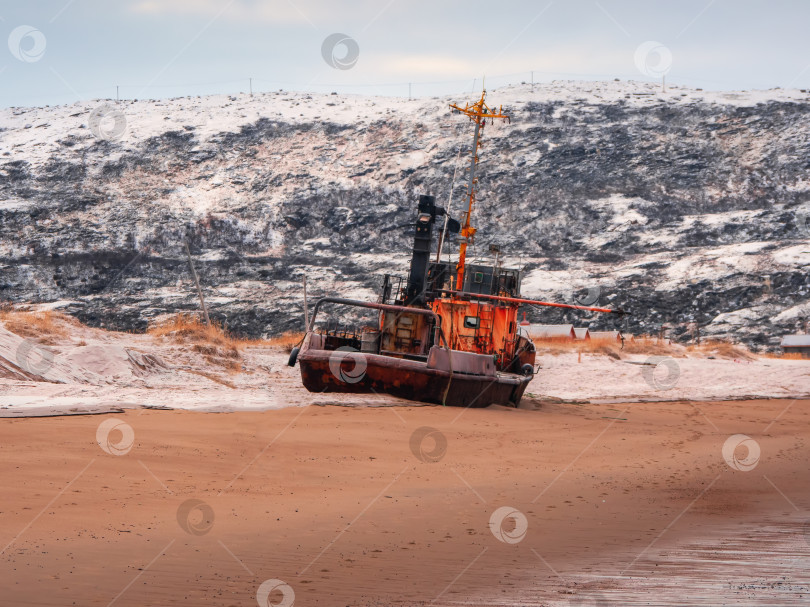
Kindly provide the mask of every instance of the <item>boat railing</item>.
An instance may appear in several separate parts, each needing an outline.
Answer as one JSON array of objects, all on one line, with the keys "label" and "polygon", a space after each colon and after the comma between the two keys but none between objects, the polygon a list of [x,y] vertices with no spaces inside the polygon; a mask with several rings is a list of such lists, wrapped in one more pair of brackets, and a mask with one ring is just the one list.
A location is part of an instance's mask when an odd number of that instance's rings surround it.
[{"label": "boat railing", "polygon": [[327,297],[317,301],[313,309],[310,319],[310,323],[307,329],[309,333],[314,330],[316,318],[322,304],[332,303],[336,304],[373,309],[392,312],[399,314],[415,314],[427,316],[432,318],[440,339],[445,347],[449,347],[441,326],[441,317],[429,309],[395,305],[388,304],[367,302],[343,298]]},{"label": "boat railing", "polygon": [[383,278],[383,283],[381,293],[380,302],[378,303],[393,305],[393,302],[402,300],[404,289],[404,285],[405,281],[403,277],[389,274],[385,274]]}]

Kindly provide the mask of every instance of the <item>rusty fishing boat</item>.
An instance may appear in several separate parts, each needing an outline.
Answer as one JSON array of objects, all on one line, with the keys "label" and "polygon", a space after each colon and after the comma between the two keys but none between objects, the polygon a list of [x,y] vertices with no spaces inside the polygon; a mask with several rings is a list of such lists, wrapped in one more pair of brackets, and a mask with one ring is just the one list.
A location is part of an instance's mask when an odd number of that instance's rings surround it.
[{"label": "rusty fishing boat", "polygon": [[[481,139],[487,121],[510,119],[501,109],[490,108],[485,102],[486,90],[477,101],[463,107],[451,103],[451,110],[467,116],[475,124],[467,184],[467,208],[460,221],[453,219],[445,208],[436,205],[434,196],[419,196],[408,278],[384,275],[379,300],[370,302],[334,297],[322,298],[314,305],[302,343],[291,352],[289,366],[300,365],[303,385],[311,392],[374,393],[387,394],[411,400],[459,407],[484,407],[493,404],[517,406],[535,372],[535,346],[518,322],[518,311],[521,305],[546,306],[624,314],[621,310],[545,302],[520,297],[522,270],[500,266],[498,246],[489,247],[495,258],[494,263],[467,263],[467,245],[472,244],[477,230],[470,224],[477,191],[476,169]],[[316,319],[324,308],[335,306],[363,308],[376,315],[376,324],[353,330],[334,326],[316,330]],[[441,261],[442,249],[450,234],[460,234],[458,262]],[[433,231],[439,226],[437,249],[433,259]]]}]

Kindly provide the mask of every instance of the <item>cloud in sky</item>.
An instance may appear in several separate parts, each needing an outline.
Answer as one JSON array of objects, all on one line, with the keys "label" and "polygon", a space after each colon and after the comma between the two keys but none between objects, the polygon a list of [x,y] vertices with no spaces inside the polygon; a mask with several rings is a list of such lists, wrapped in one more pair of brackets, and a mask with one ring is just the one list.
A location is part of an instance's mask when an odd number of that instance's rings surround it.
[{"label": "cloud in sky", "polygon": [[[109,97],[120,84],[123,96],[163,96],[239,92],[252,76],[257,89],[334,90],[365,93],[377,87],[389,94],[408,94],[408,82],[425,84],[414,88],[415,95],[440,94],[462,90],[458,84],[443,86],[441,82],[466,83],[485,75],[492,86],[529,79],[533,70],[535,79],[650,79],[637,69],[633,54],[645,41],[658,41],[671,51],[672,65],[667,81],[717,89],[788,87],[810,88],[810,42],[805,31],[810,18],[810,2],[738,0],[683,0],[677,3],[642,0],[511,0],[483,3],[458,0],[155,0],[42,0],[0,4],[0,105],[63,103],[83,98]],[[22,63],[7,50],[6,39],[23,24],[40,30],[47,41],[45,53],[35,62]],[[335,70],[324,61],[320,48],[327,37],[340,31],[356,40],[360,58],[349,70]]]},{"label": "cloud in sky", "polygon": [[239,0],[137,0],[127,5],[127,10],[135,15],[157,18],[183,17],[192,16],[212,19],[217,18],[235,21],[284,25],[298,23],[307,23],[311,20],[302,9],[292,2],[247,2]]},{"label": "cloud in sky", "polygon": [[216,18],[243,23],[277,25],[306,24],[314,27],[325,26],[329,23],[349,17],[364,22],[370,22],[376,14],[390,10],[399,11],[395,5],[398,1],[408,6],[404,0],[377,2],[366,0],[354,0],[350,2],[338,2],[334,0],[274,0],[270,1],[252,0],[133,0],[127,4],[127,10],[133,14],[154,17],[175,17],[192,16],[212,19]]},{"label": "cloud in sky", "polygon": [[[485,51],[462,56],[439,53],[371,53],[363,57],[363,69],[369,74],[385,73],[389,80],[404,82],[410,79],[421,81],[458,79],[459,75],[479,77],[488,75],[521,74],[526,79],[533,70],[538,78],[546,74],[560,77],[570,74],[604,76],[609,74],[643,79],[643,74],[633,73],[633,54],[636,48],[629,44],[625,49],[618,49],[595,56],[586,49],[579,47],[554,48],[553,52],[517,53],[505,53],[496,62],[490,62]],[[624,65],[623,73],[615,70],[616,65]]]}]

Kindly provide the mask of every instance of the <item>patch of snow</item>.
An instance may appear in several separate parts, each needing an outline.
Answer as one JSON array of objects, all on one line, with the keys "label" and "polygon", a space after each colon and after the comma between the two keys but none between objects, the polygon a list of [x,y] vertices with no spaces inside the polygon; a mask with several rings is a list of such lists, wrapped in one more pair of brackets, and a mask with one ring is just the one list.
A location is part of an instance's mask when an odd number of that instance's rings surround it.
[{"label": "patch of snow", "polygon": [[777,250],[770,254],[775,263],[795,267],[802,267],[810,265],[810,240],[807,243],[795,246],[786,247]]},{"label": "patch of snow", "polygon": [[744,325],[750,320],[755,320],[762,316],[763,312],[767,309],[767,306],[757,306],[750,308],[745,308],[729,312],[719,314],[712,320],[711,324],[727,324],[735,326]]},{"label": "patch of snow", "polygon": [[779,323],[804,319],[810,317],[810,303],[804,303],[786,309],[781,312],[772,318],[772,322]]}]

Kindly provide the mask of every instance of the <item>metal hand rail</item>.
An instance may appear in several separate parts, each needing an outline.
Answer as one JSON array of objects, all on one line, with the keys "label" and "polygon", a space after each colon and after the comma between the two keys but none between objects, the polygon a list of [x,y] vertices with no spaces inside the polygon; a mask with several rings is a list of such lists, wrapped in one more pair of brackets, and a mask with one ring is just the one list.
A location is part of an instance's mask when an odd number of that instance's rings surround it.
[{"label": "metal hand rail", "polygon": [[387,304],[365,302],[358,300],[330,297],[326,297],[317,301],[313,309],[308,329],[308,332],[313,331],[317,314],[322,304],[327,303],[332,303],[401,313],[418,314],[432,317],[439,331],[439,336],[445,347],[449,347],[448,343],[443,333],[441,325],[441,317],[436,314],[430,309],[417,308]]}]

